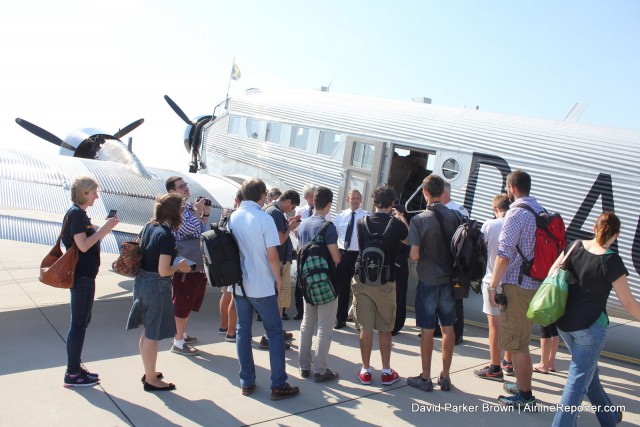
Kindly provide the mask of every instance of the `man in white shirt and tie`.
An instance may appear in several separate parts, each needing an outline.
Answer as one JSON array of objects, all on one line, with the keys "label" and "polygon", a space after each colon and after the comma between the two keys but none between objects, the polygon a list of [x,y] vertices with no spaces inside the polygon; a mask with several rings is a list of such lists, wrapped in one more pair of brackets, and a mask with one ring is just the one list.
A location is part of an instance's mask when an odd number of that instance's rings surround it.
[{"label": "man in white shirt and tie", "polygon": [[337,283],[338,303],[338,307],[334,329],[341,329],[345,327],[349,308],[351,301],[351,281],[354,275],[355,265],[359,251],[359,248],[356,229],[356,223],[360,219],[370,214],[362,209],[361,210],[362,196],[359,190],[352,188],[348,194],[348,201],[349,207],[337,214],[334,223],[338,232],[338,245],[341,255],[341,261],[338,267],[338,279]]}]

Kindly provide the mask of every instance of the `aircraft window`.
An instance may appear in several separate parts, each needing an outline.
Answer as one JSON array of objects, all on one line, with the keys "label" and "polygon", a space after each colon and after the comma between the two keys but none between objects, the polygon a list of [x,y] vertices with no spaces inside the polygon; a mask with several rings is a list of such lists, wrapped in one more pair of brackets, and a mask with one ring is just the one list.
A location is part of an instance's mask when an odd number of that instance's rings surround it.
[{"label": "aircraft window", "polygon": [[246,136],[241,127],[241,118],[236,116],[230,116],[229,119],[228,133],[231,134],[235,135]]},{"label": "aircraft window", "polygon": [[280,143],[281,138],[282,126],[280,123],[268,122],[266,132],[266,141],[276,143]]},{"label": "aircraft window", "polygon": [[308,141],[309,137],[309,128],[294,126],[292,128],[291,142],[290,146],[296,148],[303,149],[303,150],[307,148]]},{"label": "aircraft window", "polygon": [[340,135],[332,132],[321,131],[320,136],[317,153],[326,155],[331,156],[333,152],[338,145],[340,141]]},{"label": "aircraft window", "polygon": [[448,179],[452,179],[456,177],[460,172],[460,167],[458,162],[454,158],[450,158],[444,161],[442,166],[442,170],[444,177]]},{"label": "aircraft window", "polygon": [[364,169],[370,170],[372,169],[375,146],[359,142],[356,141],[354,144],[354,150],[351,165]]},{"label": "aircraft window", "polygon": [[259,126],[259,121],[254,119],[247,118],[246,123],[247,136],[252,139],[256,139],[258,138]]}]

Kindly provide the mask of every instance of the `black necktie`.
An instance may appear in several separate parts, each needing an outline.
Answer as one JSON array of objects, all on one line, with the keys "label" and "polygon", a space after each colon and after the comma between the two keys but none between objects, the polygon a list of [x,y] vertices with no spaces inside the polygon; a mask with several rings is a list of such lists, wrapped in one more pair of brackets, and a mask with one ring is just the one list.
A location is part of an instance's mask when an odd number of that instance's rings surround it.
[{"label": "black necktie", "polygon": [[310,206],[309,209],[309,216],[310,218],[313,214],[314,207],[312,206]]},{"label": "black necktie", "polygon": [[345,237],[345,249],[349,249],[351,241],[353,233],[355,220],[355,211],[352,211],[350,219],[348,223],[348,224]]}]

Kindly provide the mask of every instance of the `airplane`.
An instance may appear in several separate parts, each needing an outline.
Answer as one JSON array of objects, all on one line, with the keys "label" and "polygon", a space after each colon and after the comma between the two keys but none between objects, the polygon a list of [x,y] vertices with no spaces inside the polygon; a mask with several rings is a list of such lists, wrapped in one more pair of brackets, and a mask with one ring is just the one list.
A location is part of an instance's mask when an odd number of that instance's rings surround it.
[{"label": "airplane", "polygon": [[103,239],[101,246],[102,252],[119,253],[121,242],[133,239],[152,215],[156,196],[166,193],[165,180],[172,176],[182,176],[189,185],[192,197],[203,196],[212,200],[211,222],[216,221],[223,209],[232,207],[238,184],[229,179],[213,175],[195,175],[164,169],[145,167],[131,150],[131,137],[126,145],[121,139],[144,122],[142,118],[111,134],[92,128],[84,128],[73,132],[64,140],[28,121],[17,118],[16,123],[38,137],[60,147],[59,156],[46,156],[15,150],[0,149],[0,238],[25,242],[53,245],[59,234],[63,216],[71,204],[70,186],[75,176],[92,175],[100,183],[100,197],[87,213],[98,225],[111,209],[117,209],[120,222],[113,232]]},{"label": "airplane", "polygon": [[[591,238],[594,221],[603,210],[615,210],[624,225],[616,246],[630,272],[629,281],[633,293],[640,296],[640,199],[636,194],[640,184],[637,166],[640,161],[640,131],[581,124],[568,119],[563,121],[517,116],[474,109],[446,107],[431,104],[429,98],[419,98],[420,102],[389,100],[319,91],[264,91],[252,89],[217,105],[212,118],[201,129],[198,146],[192,145],[188,148],[201,150],[198,159],[201,173],[214,172],[239,183],[249,176],[261,177],[269,186],[300,191],[307,182],[327,186],[334,192],[334,213],[346,208],[347,192],[354,187],[363,194],[363,209],[371,209],[370,193],[378,184],[387,183],[396,189],[400,203],[406,204],[408,211],[416,213],[426,208],[421,193],[422,179],[431,173],[436,173],[452,184],[452,199],[464,205],[474,219],[482,221],[492,217],[491,200],[495,194],[505,191],[506,177],[512,170],[521,169],[532,175],[532,193],[548,211],[561,213],[567,226],[569,240]],[[616,316],[630,318],[613,294],[609,301],[609,312]],[[410,264],[412,279],[409,286],[416,286],[415,264]]]}]

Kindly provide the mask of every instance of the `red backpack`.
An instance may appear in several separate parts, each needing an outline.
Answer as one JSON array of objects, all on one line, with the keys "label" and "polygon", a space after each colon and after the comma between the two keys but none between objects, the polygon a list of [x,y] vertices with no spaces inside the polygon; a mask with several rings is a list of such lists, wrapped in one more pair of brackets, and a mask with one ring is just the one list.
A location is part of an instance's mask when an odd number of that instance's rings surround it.
[{"label": "red backpack", "polygon": [[534,253],[534,258],[528,261],[517,245],[516,249],[523,260],[520,271],[519,280],[520,284],[522,281],[522,275],[525,275],[537,281],[543,281],[547,276],[551,267],[566,246],[566,230],[564,222],[560,214],[556,213],[549,214],[544,210],[538,215],[528,204],[518,204],[513,207],[524,208],[535,216],[536,222]]}]

